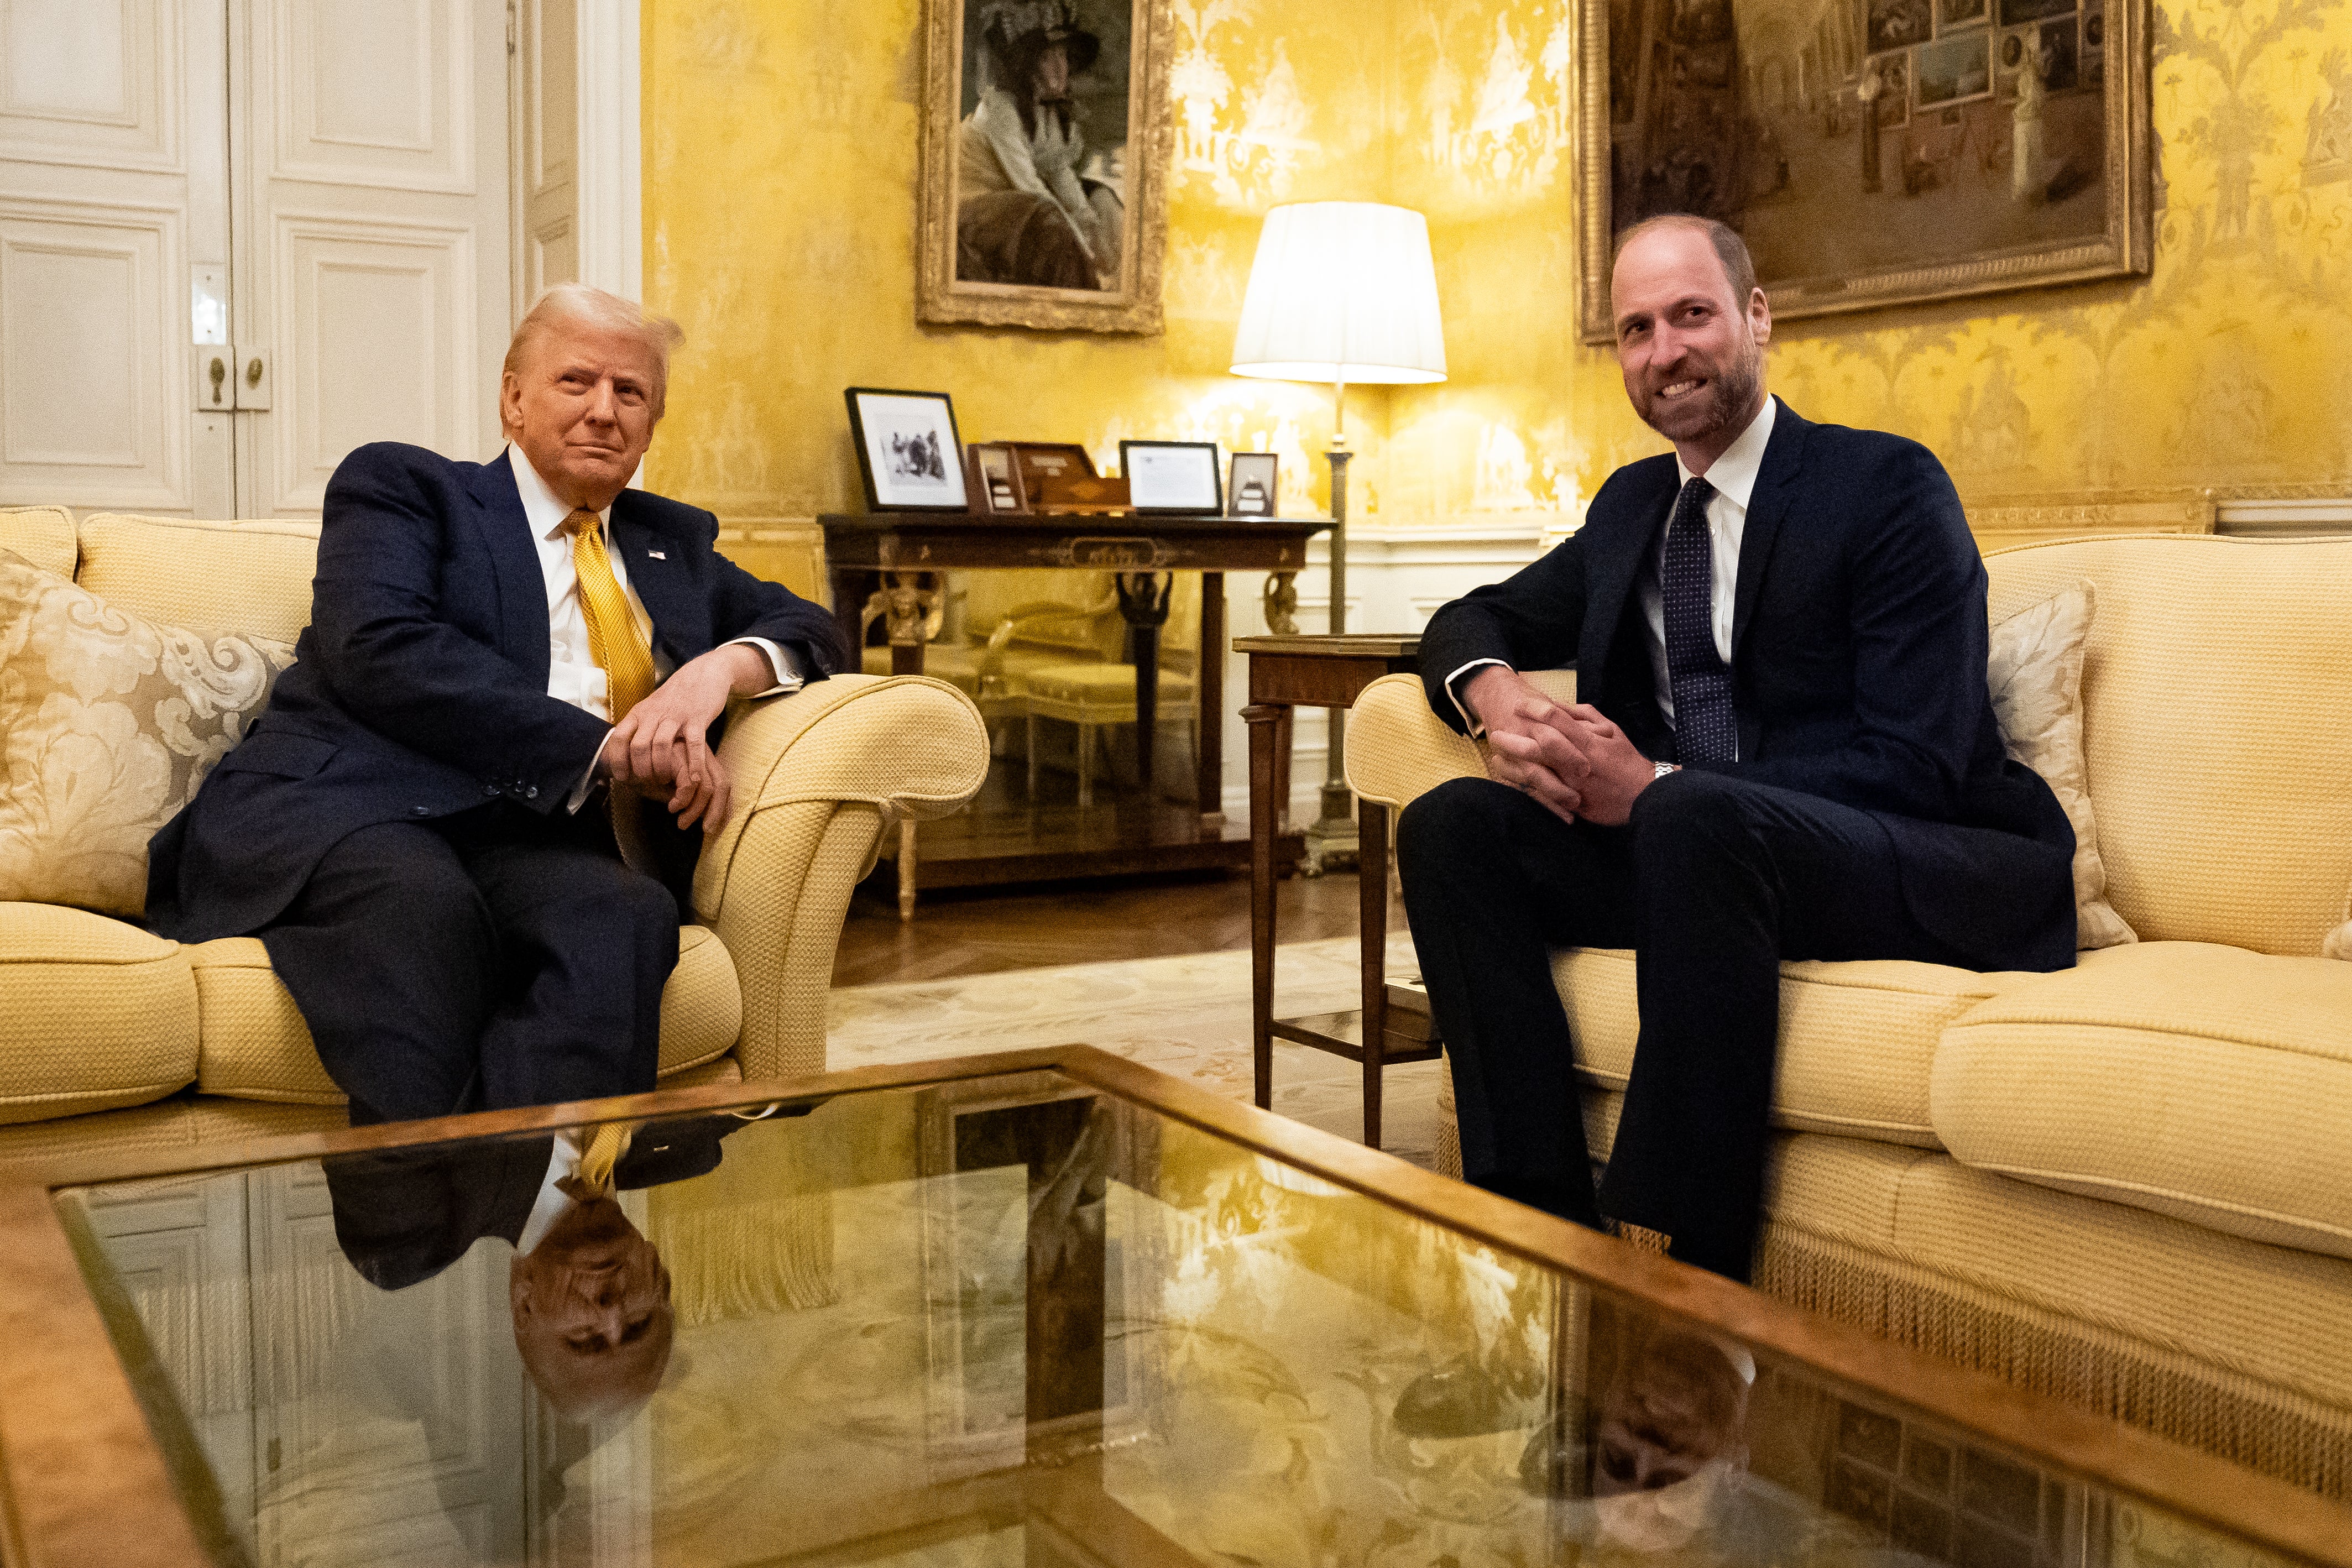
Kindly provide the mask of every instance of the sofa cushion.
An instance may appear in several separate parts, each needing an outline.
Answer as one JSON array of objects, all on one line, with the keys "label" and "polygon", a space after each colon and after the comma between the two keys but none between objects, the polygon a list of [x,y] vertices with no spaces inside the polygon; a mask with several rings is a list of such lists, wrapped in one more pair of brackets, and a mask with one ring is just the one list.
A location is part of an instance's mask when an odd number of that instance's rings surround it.
[{"label": "sofa cushion", "polygon": [[[294,1000],[272,969],[263,942],[250,937],[217,940],[185,949],[201,1001],[202,1030],[199,1083],[204,1092],[251,1100],[320,1105],[342,1103],[345,1098],[325,1071]],[[680,930],[680,957],[663,994],[659,1072],[664,1079],[714,1062],[730,1051],[740,1033],[742,1007],[734,965],[723,944],[706,926],[688,925]]]},{"label": "sofa cushion", "polygon": [[2095,595],[2088,582],[2077,582],[1991,626],[1988,686],[2009,756],[2035,771],[2047,783],[2066,813],[2077,839],[2073,866],[2077,910],[2077,949],[2100,949],[2137,941],[2137,935],[2108,903],[2093,803],[2088,789],[2081,693],[2085,643],[2093,619]]},{"label": "sofa cushion", "polygon": [[5,1030],[0,1040],[0,1123],[32,1121],[142,1103],[168,1096],[195,1079],[198,1058],[197,993],[184,950],[137,928],[89,911],[37,903],[0,902],[0,998],[5,998]]},{"label": "sofa cushion", "polygon": [[2352,539],[2267,540],[2186,535],[2096,538],[2034,545],[1989,554],[1991,616],[1999,621],[2079,580],[2095,584],[2098,610],[2087,641],[2083,690],[2087,770],[2110,903],[2144,941],[2205,941],[2302,958],[2318,954],[2325,933],[2347,919],[2352,868],[2352,710],[2337,686],[2352,658]]},{"label": "sofa cushion", "polygon": [[2210,943],[2153,942],[2110,950],[2074,971],[2032,978],[1991,998],[1948,1030],[1935,1063],[1931,1103],[1935,1128],[1955,1157],[1969,1166],[2179,1217],[2253,1239],[2352,1258],[2352,1162],[2345,1153],[2352,1116],[2352,965],[2320,958],[2273,957]]},{"label": "sofa cushion", "polygon": [[227,627],[289,643],[309,625],[320,523],[284,520],[221,521],[93,512],[80,522],[79,583],[117,605],[159,619]]},{"label": "sofa cushion", "polygon": [[[1780,1047],[1772,1117],[1777,1125],[1934,1148],[1938,1139],[1928,1113],[1928,1080],[1939,1037],[1947,1026],[2008,987],[2037,977],[2012,973],[1985,973],[1908,961],[1786,962],[1781,966]],[[1633,954],[1628,950],[1570,949],[1554,953],[1554,978],[1570,1017],[1578,1069],[1585,1080],[1617,1091],[1624,1088],[1638,1036]]]},{"label": "sofa cushion", "polygon": [[188,799],[266,701],[276,674],[292,662],[292,645],[236,634],[197,631],[148,620],[6,552],[0,552],[0,899],[71,905],[127,917],[144,911],[148,840]]},{"label": "sofa cushion", "polygon": [[0,508],[0,549],[21,556],[39,569],[69,578],[75,574],[78,557],[77,531],[70,511],[61,507]]}]

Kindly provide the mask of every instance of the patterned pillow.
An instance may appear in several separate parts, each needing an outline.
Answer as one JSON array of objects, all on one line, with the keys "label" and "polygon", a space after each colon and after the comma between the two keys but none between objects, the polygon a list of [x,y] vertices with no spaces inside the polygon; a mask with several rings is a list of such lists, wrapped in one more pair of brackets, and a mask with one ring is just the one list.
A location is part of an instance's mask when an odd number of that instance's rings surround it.
[{"label": "patterned pillow", "polygon": [[2078,842],[2073,865],[2078,919],[2078,951],[2133,943],[2139,939],[2105,900],[2105,878],[2088,789],[2081,689],[2085,647],[2094,607],[2092,585],[2081,581],[1991,627],[1988,674],[1994,709],[2010,756],[2033,769],[2048,783],[2069,816]]},{"label": "patterned pillow", "polygon": [[149,838],[181,808],[263,708],[277,675],[293,662],[293,647],[272,639],[159,625],[110,605],[68,580],[0,550],[0,900],[67,904],[133,919],[143,912]]}]

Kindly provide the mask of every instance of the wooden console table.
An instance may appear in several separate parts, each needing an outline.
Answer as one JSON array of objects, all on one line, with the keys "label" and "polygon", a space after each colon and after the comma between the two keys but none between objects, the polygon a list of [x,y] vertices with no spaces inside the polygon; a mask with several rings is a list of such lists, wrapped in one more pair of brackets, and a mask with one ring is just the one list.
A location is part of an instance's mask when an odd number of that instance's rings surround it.
[{"label": "wooden console table", "polygon": [[1131,631],[1136,675],[1138,761],[1148,795],[1153,771],[1160,627],[1167,616],[1167,593],[1160,575],[1190,570],[1202,573],[1196,769],[1200,823],[1190,842],[1108,842],[1053,855],[989,842],[928,876],[918,864],[913,824],[901,825],[898,874],[901,915],[910,918],[918,889],[1240,863],[1244,846],[1225,840],[1222,797],[1223,658],[1226,638],[1224,572],[1268,572],[1265,598],[1268,626],[1292,630],[1293,579],[1306,563],[1307,541],[1330,526],[1328,520],[1162,516],[886,512],[821,517],[835,614],[849,647],[858,648],[869,606],[887,626],[894,673],[922,673],[926,637],[936,628],[939,594],[923,585],[922,574],[955,569],[1091,569],[1116,574],[1120,608]]},{"label": "wooden console table", "polygon": [[1382,1073],[1387,1064],[1436,1059],[1441,1047],[1392,1048],[1386,1040],[1386,921],[1389,872],[1389,811],[1386,805],[1359,798],[1360,1009],[1277,1021],[1272,1014],[1275,946],[1274,854],[1277,815],[1287,802],[1286,755],[1292,708],[1298,706],[1346,709],[1373,679],[1418,668],[1418,635],[1276,635],[1235,639],[1233,647],[1248,657],[1249,706],[1243,709],[1250,745],[1254,1081],[1255,1104],[1271,1109],[1273,1040],[1278,1037],[1321,1049],[1362,1064],[1364,1142],[1380,1148]]}]

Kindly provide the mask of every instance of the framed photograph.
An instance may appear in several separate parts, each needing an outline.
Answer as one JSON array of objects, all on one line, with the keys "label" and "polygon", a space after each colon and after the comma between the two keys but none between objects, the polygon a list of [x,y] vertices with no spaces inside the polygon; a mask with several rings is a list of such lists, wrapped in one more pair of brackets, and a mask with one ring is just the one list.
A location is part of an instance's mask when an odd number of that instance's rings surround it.
[{"label": "framed photograph", "polygon": [[1167,82],[1171,0],[922,0],[925,64],[917,243],[918,316],[923,321],[1155,334],[1162,329],[1161,279],[1172,110]]},{"label": "framed photograph", "polygon": [[971,492],[973,499],[972,510],[1001,514],[1019,514],[1029,510],[1019,464],[1010,443],[972,443],[969,447]]},{"label": "framed photograph", "polygon": [[1278,455],[1268,452],[1235,452],[1231,458],[1226,512],[1233,517],[1273,517],[1278,515]]},{"label": "framed photograph", "polygon": [[1918,49],[1917,101],[1922,110],[1957,103],[1989,95],[1992,85],[1991,35],[1979,30],[1937,40]]},{"label": "framed photograph", "polygon": [[1005,442],[1013,456],[1025,505],[1034,508],[1040,505],[1049,490],[1055,489],[1074,479],[1097,478],[1097,469],[1087,450],[1077,443]]},{"label": "framed photograph", "polygon": [[1931,25],[1929,0],[1866,0],[1865,50],[1874,53],[1904,47],[1925,40],[1930,36]]},{"label": "framed photograph", "polygon": [[1215,443],[1120,441],[1121,468],[1129,486],[1129,503],[1137,512],[1188,513],[1209,516],[1221,515],[1223,506],[1219,461],[1220,449]]},{"label": "framed photograph", "polygon": [[948,394],[853,387],[845,390],[851,426],[869,510],[964,511],[970,510],[965,466]]},{"label": "framed photograph", "polygon": [[[1577,184],[1581,331],[1587,342],[1609,342],[1611,257],[1618,234],[1649,216],[1685,211],[1723,221],[1743,235],[1777,317],[1788,320],[2147,273],[2153,256],[2153,144],[2149,123],[2149,0],[1854,0],[1840,24],[1811,0],[1580,0]],[[1737,67],[1725,83],[1717,56],[1736,11]]]}]

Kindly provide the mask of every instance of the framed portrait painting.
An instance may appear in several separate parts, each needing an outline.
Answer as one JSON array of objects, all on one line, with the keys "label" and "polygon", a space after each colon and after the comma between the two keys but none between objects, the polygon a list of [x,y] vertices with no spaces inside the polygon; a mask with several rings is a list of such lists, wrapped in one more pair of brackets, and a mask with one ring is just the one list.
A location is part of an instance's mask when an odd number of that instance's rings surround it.
[{"label": "framed portrait painting", "polygon": [[2147,0],[1578,0],[1584,39],[1579,186],[1582,335],[1591,342],[1612,338],[1608,289],[1616,236],[1650,216],[1689,212],[1725,222],[1744,237],[1777,317],[1800,318],[2147,272],[2152,259],[2152,144],[2148,121]]},{"label": "framed portrait painting", "polygon": [[917,259],[918,314],[922,321],[1148,333],[1160,331],[1171,114],[1166,78],[1171,0],[924,0],[925,69]]}]

